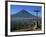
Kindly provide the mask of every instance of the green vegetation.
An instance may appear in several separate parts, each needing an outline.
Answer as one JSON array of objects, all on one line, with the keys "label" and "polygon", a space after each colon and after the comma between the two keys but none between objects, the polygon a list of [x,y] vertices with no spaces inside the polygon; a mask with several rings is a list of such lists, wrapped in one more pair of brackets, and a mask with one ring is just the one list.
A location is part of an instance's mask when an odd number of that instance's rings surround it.
[{"label": "green vegetation", "polygon": [[[37,25],[37,28],[36,29],[40,28],[41,29],[41,22],[39,20],[38,23],[36,24],[36,21],[33,22],[33,21],[30,20],[30,21],[19,21],[19,22],[18,21],[11,21],[11,31],[17,31],[17,30],[21,30],[21,29],[33,28],[35,25]],[[25,30],[25,31],[30,31],[30,30]],[[31,22],[30,21],[31,21]]]}]

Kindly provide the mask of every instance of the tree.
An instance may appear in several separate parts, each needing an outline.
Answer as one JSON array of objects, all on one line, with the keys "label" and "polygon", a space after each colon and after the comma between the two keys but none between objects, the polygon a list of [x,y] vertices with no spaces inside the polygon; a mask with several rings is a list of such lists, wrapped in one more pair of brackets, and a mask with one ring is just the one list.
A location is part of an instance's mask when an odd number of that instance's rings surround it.
[{"label": "tree", "polygon": [[37,20],[36,22],[37,24],[37,28],[38,26],[38,12],[40,12],[40,10],[35,10],[33,11],[37,13],[36,14],[37,18],[36,16]]}]

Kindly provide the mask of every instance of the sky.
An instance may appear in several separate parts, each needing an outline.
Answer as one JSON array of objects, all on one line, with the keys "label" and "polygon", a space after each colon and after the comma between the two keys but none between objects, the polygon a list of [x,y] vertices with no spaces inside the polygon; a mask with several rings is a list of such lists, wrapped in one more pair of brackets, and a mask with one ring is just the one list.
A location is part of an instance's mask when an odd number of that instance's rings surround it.
[{"label": "sky", "polygon": [[31,6],[19,5],[10,5],[10,14],[15,14],[22,10],[23,9],[27,11],[31,14],[36,16],[36,14],[35,10],[38,10],[38,16],[41,16],[42,12],[42,7],[40,6]]}]

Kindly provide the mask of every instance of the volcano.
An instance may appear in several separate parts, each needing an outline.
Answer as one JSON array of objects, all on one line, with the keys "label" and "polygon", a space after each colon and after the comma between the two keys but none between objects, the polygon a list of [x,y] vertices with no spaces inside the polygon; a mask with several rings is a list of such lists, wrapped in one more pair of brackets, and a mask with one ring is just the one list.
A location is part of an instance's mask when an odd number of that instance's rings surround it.
[{"label": "volcano", "polygon": [[23,9],[24,10],[22,10],[15,14],[11,15],[11,17],[36,17],[27,11]]}]

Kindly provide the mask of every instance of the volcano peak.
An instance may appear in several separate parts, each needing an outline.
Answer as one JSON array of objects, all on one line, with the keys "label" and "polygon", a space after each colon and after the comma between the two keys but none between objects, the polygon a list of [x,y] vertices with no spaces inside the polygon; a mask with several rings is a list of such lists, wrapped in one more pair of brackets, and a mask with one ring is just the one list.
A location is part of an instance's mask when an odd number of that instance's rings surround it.
[{"label": "volcano peak", "polygon": [[21,10],[12,16],[17,17],[31,17],[35,15],[33,15],[27,11],[23,9]]}]

